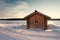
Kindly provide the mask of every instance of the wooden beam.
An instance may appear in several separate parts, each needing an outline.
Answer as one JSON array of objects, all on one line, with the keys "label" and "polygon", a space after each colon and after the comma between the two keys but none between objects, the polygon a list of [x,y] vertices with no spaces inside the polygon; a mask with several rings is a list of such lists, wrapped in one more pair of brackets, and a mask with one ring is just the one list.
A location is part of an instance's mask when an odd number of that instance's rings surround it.
[{"label": "wooden beam", "polygon": [[48,29],[47,28],[47,20],[48,19],[44,18],[44,30]]},{"label": "wooden beam", "polygon": [[29,19],[28,17],[27,22],[27,29],[29,29],[30,28]]}]

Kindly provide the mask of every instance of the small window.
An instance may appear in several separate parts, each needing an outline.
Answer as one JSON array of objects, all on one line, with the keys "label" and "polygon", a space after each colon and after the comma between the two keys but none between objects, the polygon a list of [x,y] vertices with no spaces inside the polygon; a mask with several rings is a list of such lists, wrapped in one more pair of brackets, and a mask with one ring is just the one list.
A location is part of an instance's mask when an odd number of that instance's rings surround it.
[{"label": "small window", "polygon": [[35,21],[36,25],[38,22],[39,21]]}]

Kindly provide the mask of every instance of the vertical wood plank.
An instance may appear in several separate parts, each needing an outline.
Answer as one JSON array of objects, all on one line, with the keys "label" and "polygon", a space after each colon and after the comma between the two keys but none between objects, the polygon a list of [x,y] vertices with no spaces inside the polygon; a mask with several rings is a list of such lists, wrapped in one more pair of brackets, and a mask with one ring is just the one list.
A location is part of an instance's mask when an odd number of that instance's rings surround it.
[{"label": "vertical wood plank", "polygon": [[45,17],[44,20],[45,18],[44,23],[44,30],[48,29],[47,28],[47,19]]},{"label": "vertical wood plank", "polygon": [[30,28],[29,19],[28,17],[27,22],[27,29],[29,29]]}]

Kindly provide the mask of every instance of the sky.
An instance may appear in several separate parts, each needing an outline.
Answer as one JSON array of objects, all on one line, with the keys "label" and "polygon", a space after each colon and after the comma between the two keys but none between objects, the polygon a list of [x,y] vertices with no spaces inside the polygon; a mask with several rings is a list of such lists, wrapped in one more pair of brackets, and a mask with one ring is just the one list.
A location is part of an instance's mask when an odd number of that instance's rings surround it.
[{"label": "sky", "polygon": [[3,18],[22,18],[28,15],[36,10],[42,13],[51,17],[52,18],[60,18],[60,0],[0,0],[0,19]]}]

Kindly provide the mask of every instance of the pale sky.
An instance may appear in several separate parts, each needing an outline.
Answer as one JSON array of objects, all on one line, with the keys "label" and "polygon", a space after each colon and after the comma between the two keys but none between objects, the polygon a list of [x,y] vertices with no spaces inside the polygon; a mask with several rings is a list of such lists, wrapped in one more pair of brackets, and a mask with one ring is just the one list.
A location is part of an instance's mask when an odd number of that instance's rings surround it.
[{"label": "pale sky", "polygon": [[0,18],[22,18],[33,12],[35,11],[33,10],[36,10],[42,13],[51,17],[52,18],[60,18],[60,0],[0,0]]}]

